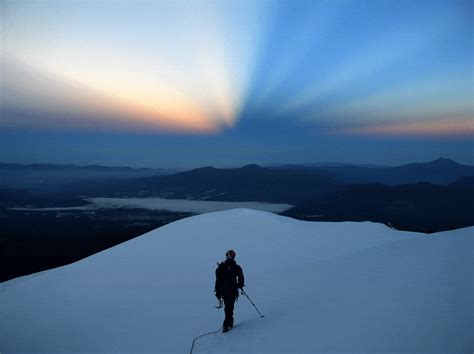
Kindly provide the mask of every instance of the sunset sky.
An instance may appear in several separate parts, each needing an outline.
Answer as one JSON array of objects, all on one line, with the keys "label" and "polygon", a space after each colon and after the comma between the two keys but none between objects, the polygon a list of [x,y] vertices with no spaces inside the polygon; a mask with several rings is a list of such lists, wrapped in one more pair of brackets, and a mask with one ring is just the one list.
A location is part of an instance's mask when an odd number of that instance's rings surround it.
[{"label": "sunset sky", "polygon": [[1,1],[1,74],[0,161],[27,163],[70,163],[162,167],[231,166],[249,163],[296,163],[337,161],[341,162],[395,164],[446,157],[474,165],[473,32],[474,14],[473,1],[443,0],[409,0],[221,1],[15,1]]}]

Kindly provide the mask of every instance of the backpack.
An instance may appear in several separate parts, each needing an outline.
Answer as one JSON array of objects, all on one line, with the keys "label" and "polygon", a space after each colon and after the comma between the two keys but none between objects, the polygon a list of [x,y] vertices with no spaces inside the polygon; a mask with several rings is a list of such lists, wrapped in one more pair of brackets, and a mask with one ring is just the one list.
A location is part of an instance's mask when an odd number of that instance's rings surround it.
[{"label": "backpack", "polygon": [[216,292],[222,293],[227,292],[238,292],[237,290],[240,284],[243,284],[243,277],[242,270],[240,266],[234,262],[220,262],[216,270]]}]

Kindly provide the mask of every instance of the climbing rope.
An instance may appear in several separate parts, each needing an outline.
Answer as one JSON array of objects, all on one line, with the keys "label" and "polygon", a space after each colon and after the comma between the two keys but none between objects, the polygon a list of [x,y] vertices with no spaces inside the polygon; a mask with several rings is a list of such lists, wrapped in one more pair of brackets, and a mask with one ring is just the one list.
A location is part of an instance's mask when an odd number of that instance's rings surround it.
[{"label": "climbing rope", "polygon": [[199,336],[193,339],[192,344],[190,351],[190,354],[192,354],[194,349],[195,343],[199,338],[212,334],[219,333],[222,329],[223,327],[221,326],[218,330],[214,331],[199,335]]}]

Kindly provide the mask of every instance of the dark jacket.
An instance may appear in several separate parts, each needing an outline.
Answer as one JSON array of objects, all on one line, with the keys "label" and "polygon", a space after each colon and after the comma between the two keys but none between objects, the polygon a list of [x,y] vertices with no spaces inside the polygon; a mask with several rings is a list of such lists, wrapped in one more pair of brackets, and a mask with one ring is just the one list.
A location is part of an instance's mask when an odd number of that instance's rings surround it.
[{"label": "dark jacket", "polygon": [[236,297],[238,296],[238,289],[244,288],[244,277],[242,269],[234,260],[226,260],[218,265],[216,272],[215,292],[217,297],[219,298],[225,295],[232,295]]}]

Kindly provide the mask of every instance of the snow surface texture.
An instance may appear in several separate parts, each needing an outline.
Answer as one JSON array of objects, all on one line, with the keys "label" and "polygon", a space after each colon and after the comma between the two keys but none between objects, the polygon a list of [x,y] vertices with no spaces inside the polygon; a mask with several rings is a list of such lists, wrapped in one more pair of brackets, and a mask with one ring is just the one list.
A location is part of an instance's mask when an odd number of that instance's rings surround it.
[{"label": "snow surface texture", "polygon": [[216,301],[213,295],[214,269],[228,248],[235,249],[246,276],[247,292],[266,317],[260,318],[246,298],[241,296],[236,306],[236,327],[228,333],[214,334],[198,339],[193,353],[224,353],[411,352],[470,353],[474,350],[473,227],[430,235],[391,230],[383,225],[368,222],[320,223],[299,221],[260,211],[237,209],[186,218],[173,223],[73,264],[0,284],[0,352],[5,353],[28,352],[119,352],[188,353],[193,337],[218,329],[223,319],[223,311],[215,309]]}]

